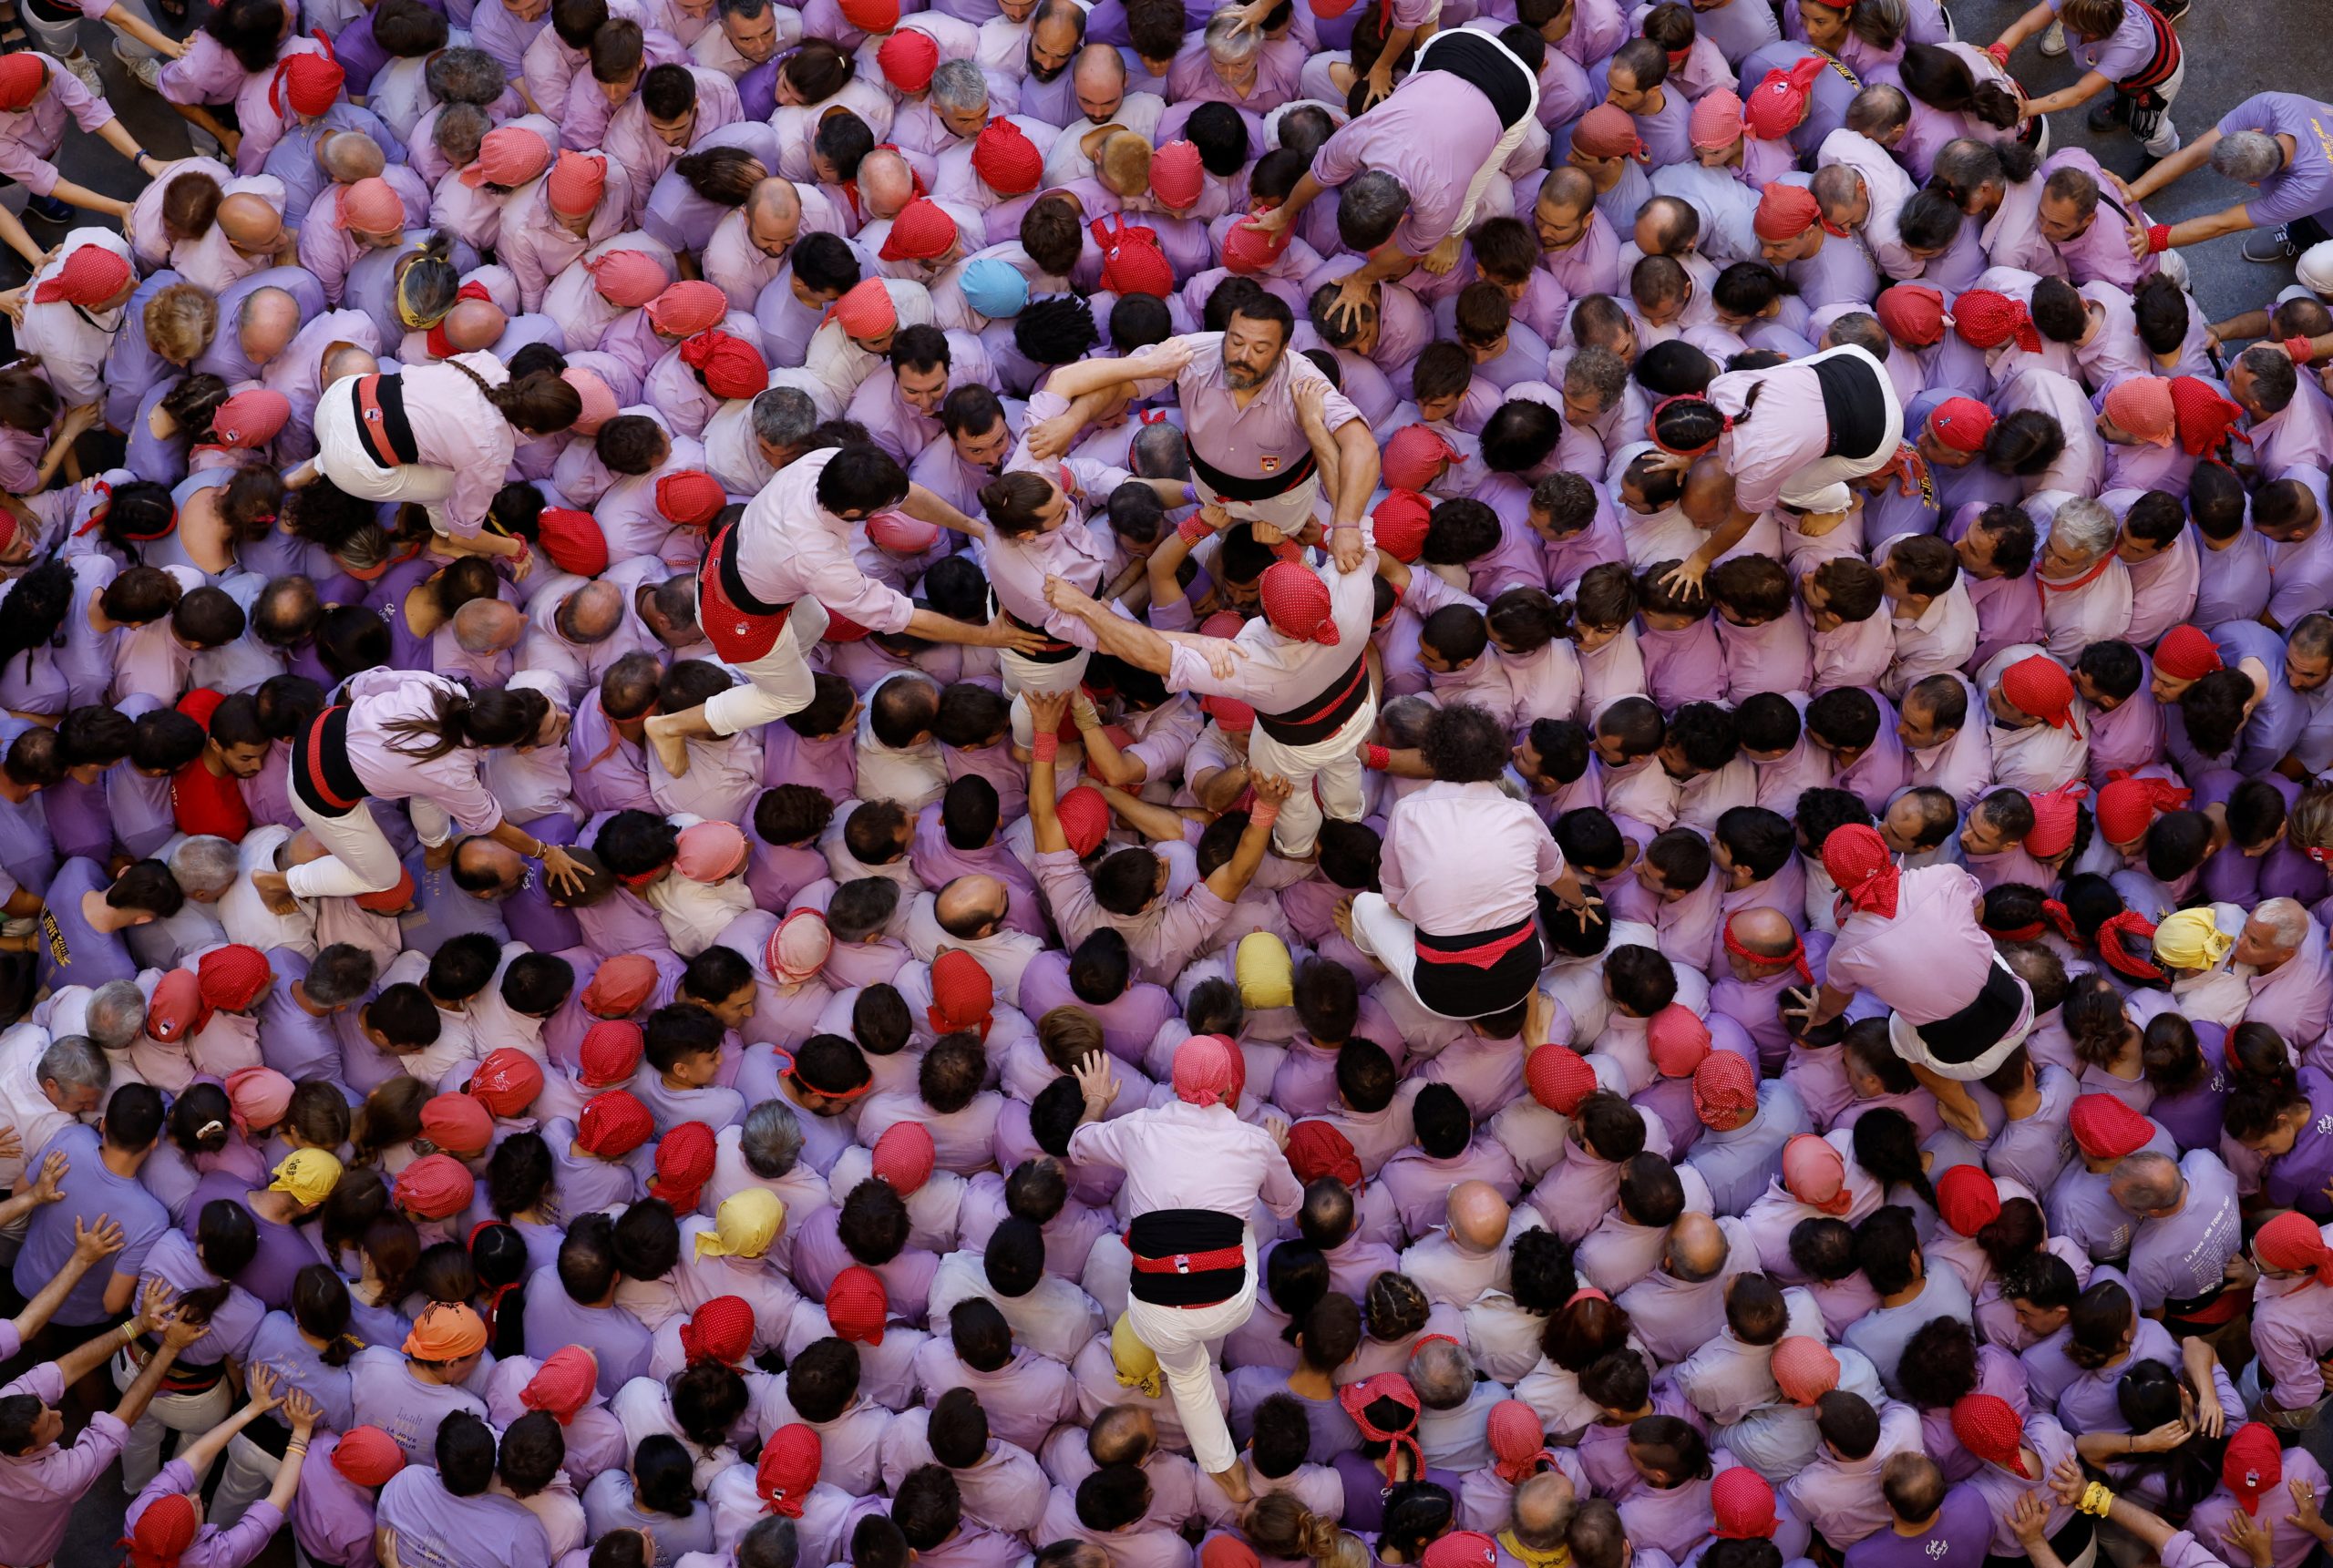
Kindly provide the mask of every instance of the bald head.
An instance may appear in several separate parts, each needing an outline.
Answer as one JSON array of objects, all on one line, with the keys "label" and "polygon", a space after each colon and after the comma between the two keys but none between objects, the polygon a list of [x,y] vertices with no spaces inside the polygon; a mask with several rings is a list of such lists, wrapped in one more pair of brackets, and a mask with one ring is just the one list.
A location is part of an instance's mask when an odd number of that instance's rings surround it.
[{"label": "bald head", "polygon": [[1122,105],[1128,77],[1123,58],[1115,47],[1102,44],[1089,44],[1079,51],[1073,65],[1073,90],[1082,112],[1097,125],[1108,120],[1116,114]]},{"label": "bald head", "polygon": [[358,130],[332,133],[319,139],[314,152],[319,166],[329,178],[338,183],[352,184],[364,179],[381,176],[386,164],[382,149],[366,134]]},{"label": "bald head", "polygon": [[[461,882],[482,890],[473,895],[490,900],[507,896],[521,886],[527,873],[527,862],[517,851],[484,835],[464,838],[457,846],[454,867]],[[488,877],[492,879],[492,888],[486,887]]]},{"label": "bald head", "polygon": [[1696,460],[1687,476],[1680,503],[1681,511],[1698,527],[1708,530],[1725,521],[1732,510],[1735,496],[1735,484],[1715,452]]},{"label": "bald head", "polygon": [[1478,1255],[1495,1251],[1504,1243],[1511,1208],[1495,1187],[1482,1181],[1465,1181],[1451,1190],[1445,1204],[1450,1235],[1464,1250]]},{"label": "bald head", "polygon": [[1512,1499],[1513,1525],[1518,1542],[1536,1551],[1547,1552],[1562,1544],[1578,1502],[1572,1484],[1564,1474],[1552,1469],[1528,1478],[1516,1487]]},{"label": "bald head", "polygon": [[499,341],[508,324],[508,317],[501,308],[489,300],[472,300],[457,301],[443,323],[448,342],[456,352],[466,353],[490,349]]},{"label": "bald head", "polygon": [[624,606],[622,589],[615,584],[596,579],[572,592],[561,603],[557,613],[559,630],[569,641],[581,645],[596,645],[613,634],[622,622]]},{"label": "bald head", "polygon": [[464,604],[453,614],[452,624],[457,644],[465,651],[479,654],[497,652],[515,647],[525,627],[525,619],[518,609],[497,599],[480,599]]},{"label": "bald head", "polygon": [[1737,943],[1760,958],[1780,960],[1791,955],[1795,949],[1797,939],[1796,932],[1783,914],[1773,908],[1762,906],[1744,909],[1736,913],[1730,921],[1729,929]]},{"label": "bald head", "polygon": [[872,217],[886,219],[896,217],[914,198],[914,174],[902,156],[891,149],[879,148],[866,155],[859,166],[858,183],[861,199]]},{"label": "bald head", "polygon": [[1008,907],[1007,889],[1000,879],[984,874],[959,877],[944,886],[935,897],[934,913],[938,924],[950,935],[968,939],[992,934],[1003,918]]},{"label": "bald head", "polygon": [[282,213],[263,197],[247,191],[223,197],[216,215],[219,228],[233,246],[247,252],[272,252],[283,238]]},{"label": "bald head", "polygon": [[1156,1445],[1156,1421],[1148,1410],[1132,1404],[1108,1407],[1096,1417],[1089,1430],[1088,1444],[1089,1455],[1098,1465],[1140,1463]]},{"label": "bald head", "polygon": [[379,371],[379,362],[375,354],[356,344],[343,343],[329,346],[320,364],[320,385],[327,386],[348,376],[359,376],[375,374]]},{"label": "bald head", "polygon": [[296,298],[282,288],[268,287],[253,291],[240,306],[237,323],[238,341],[243,351],[255,364],[266,364],[280,355],[300,329],[302,309]]},{"label": "bald head", "polygon": [[1593,204],[1596,193],[1593,181],[1586,172],[1569,164],[1565,164],[1549,171],[1542,186],[1540,201],[1577,211]]},{"label": "bald head", "polygon": [[778,254],[796,241],[801,230],[802,211],[798,195],[791,180],[771,177],[755,185],[745,204],[746,221],[752,241],[766,253]]},{"label": "bald head", "polygon": [[1689,1212],[1672,1224],[1664,1247],[1663,1266],[1672,1277],[1688,1284],[1704,1283],[1715,1277],[1727,1261],[1730,1244],[1711,1215]]}]

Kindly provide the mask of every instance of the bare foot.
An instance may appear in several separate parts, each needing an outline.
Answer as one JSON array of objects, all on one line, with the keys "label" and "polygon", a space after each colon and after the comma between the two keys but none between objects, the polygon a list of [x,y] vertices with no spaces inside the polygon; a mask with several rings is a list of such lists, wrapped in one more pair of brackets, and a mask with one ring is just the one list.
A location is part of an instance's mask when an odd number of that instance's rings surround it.
[{"label": "bare foot", "polygon": [[1248,1482],[1247,1473],[1243,1463],[1237,1461],[1225,1471],[1211,1473],[1209,1477],[1235,1505],[1244,1506],[1252,1501],[1253,1493]]},{"label": "bare foot", "polygon": [[685,775],[690,764],[684,737],[673,733],[673,716],[660,714],[649,718],[645,724],[645,734],[659,761],[670,775],[676,778]]},{"label": "bare foot", "polygon": [[292,916],[300,913],[298,899],[289,890],[287,875],[276,872],[255,871],[251,874],[253,886],[268,908],[278,915]]},{"label": "bare foot", "polygon": [[1353,941],[1352,897],[1349,896],[1338,900],[1332,908],[1332,920],[1339,932],[1350,942]]}]

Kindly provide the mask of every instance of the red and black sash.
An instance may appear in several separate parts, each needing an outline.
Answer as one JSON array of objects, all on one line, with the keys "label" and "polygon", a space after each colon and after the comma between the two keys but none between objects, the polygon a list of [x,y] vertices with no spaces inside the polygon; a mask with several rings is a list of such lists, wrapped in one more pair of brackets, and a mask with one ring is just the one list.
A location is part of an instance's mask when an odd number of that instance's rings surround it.
[{"label": "red and black sash", "polygon": [[760,600],[748,589],[737,568],[738,526],[732,523],[713,540],[700,570],[698,616],[700,627],[721,657],[733,663],[750,661],[766,656],[784,633],[790,615],[791,604],[773,605]]},{"label": "red and black sash", "polygon": [[2176,32],[2157,9],[2141,0],[2129,0],[2148,18],[2153,39],[2153,52],[2148,64],[2133,76],[2112,84],[2117,91],[2128,97],[2143,101],[2150,97],[2153,90],[2168,81],[2177,72],[2183,57],[2181,45]]},{"label": "red and black sash", "polygon": [[1463,1019],[1481,1017],[1508,1009],[1526,998],[1546,963],[1536,912],[1515,922],[1482,932],[1441,937],[1418,928],[1414,934],[1415,964],[1411,985],[1421,1001],[1442,1016]]},{"label": "red and black sash", "polygon": [[1211,1209],[1155,1210],[1133,1218],[1123,1238],[1133,1256],[1129,1289],[1134,1298],[1156,1306],[1193,1307],[1215,1305],[1238,1296],[1247,1279],[1243,1222],[1239,1218]]},{"label": "red and black sash", "polygon": [[312,722],[294,752],[291,774],[293,788],[298,798],[319,815],[338,818],[356,809],[368,794],[348,756],[347,735],[350,706],[344,703],[326,710]]},{"label": "red and black sash", "polygon": [[1218,495],[1231,500],[1249,502],[1267,500],[1292,492],[1314,476],[1317,466],[1314,455],[1309,450],[1281,472],[1257,477],[1245,477],[1228,473],[1208,463],[1194,448],[1189,455],[1194,470]]},{"label": "red and black sash", "polygon": [[353,394],[357,419],[357,433],[373,460],[384,469],[419,463],[418,448],[405,411],[401,374],[374,374],[355,378]]},{"label": "red and black sash", "polygon": [[1365,641],[1350,668],[1333,681],[1324,693],[1294,712],[1274,714],[1257,712],[1256,723],[1275,740],[1289,746],[1310,745],[1329,739],[1360,711],[1370,696]]}]

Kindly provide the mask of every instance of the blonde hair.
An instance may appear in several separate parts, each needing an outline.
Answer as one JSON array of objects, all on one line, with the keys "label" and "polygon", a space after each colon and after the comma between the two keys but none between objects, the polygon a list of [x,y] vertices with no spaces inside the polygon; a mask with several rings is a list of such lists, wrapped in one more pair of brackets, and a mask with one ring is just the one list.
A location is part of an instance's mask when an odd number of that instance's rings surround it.
[{"label": "blonde hair", "polygon": [[1136,132],[1122,130],[1107,136],[1097,149],[1095,160],[1099,179],[1121,196],[1136,196],[1147,190],[1153,150],[1148,141]]},{"label": "blonde hair", "polygon": [[1073,1005],[1063,1005],[1048,1010],[1038,1020],[1038,1032],[1041,1048],[1048,1061],[1064,1070],[1091,1053],[1104,1050],[1104,1032],[1098,1020],[1087,1010]]},{"label": "blonde hair", "polygon": [[144,306],[142,321],[147,341],[157,355],[180,366],[191,364],[213,342],[218,318],[216,298],[208,291],[189,282],[168,285],[149,298]]},{"label": "blonde hair", "polygon": [[1341,1537],[1346,1536],[1335,1518],[1311,1512],[1300,1500],[1289,1492],[1267,1492],[1250,1504],[1240,1527],[1260,1553],[1268,1557],[1305,1558],[1326,1563],[1339,1553]]}]

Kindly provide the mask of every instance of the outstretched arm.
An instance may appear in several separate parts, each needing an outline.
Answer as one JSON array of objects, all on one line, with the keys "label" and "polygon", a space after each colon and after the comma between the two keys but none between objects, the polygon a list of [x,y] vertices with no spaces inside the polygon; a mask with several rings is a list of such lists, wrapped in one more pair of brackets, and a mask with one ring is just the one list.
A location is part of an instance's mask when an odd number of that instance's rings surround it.
[{"label": "outstretched arm", "polygon": [[1292,792],[1289,780],[1275,774],[1251,774],[1251,781],[1257,795],[1257,804],[1230,859],[1207,878],[1206,886],[1228,904],[1237,901],[1261,864],[1280,808]]},{"label": "outstretched arm", "polygon": [[1066,852],[1070,847],[1057,814],[1055,754],[1058,747],[1057,733],[1067,706],[1068,692],[1023,692],[1022,699],[1030,709],[1033,729],[1028,796],[1033,850],[1039,854]]},{"label": "outstretched arm", "polygon": [[1171,338],[1139,354],[1115,359],[1088,359],[1056,370],[1045,384],[1046,389],[1073,404],[1081,396],[1132,382],[1173,377],[1190,362],[1191,346],[1178,338]]},{"label": "outstretched arm", "polygon": [[[94,1226],[86,1226],[77,1216],[75,1222],[75,1248],[58,1273],[49,1280],[12,1321],[21,1341],[31,1339],[51,1318],[89,1268],[127,1244],[123,1229],[108,1217],[100,1214]],[[110,1352],[110,1337],[104,1341]]]}]

